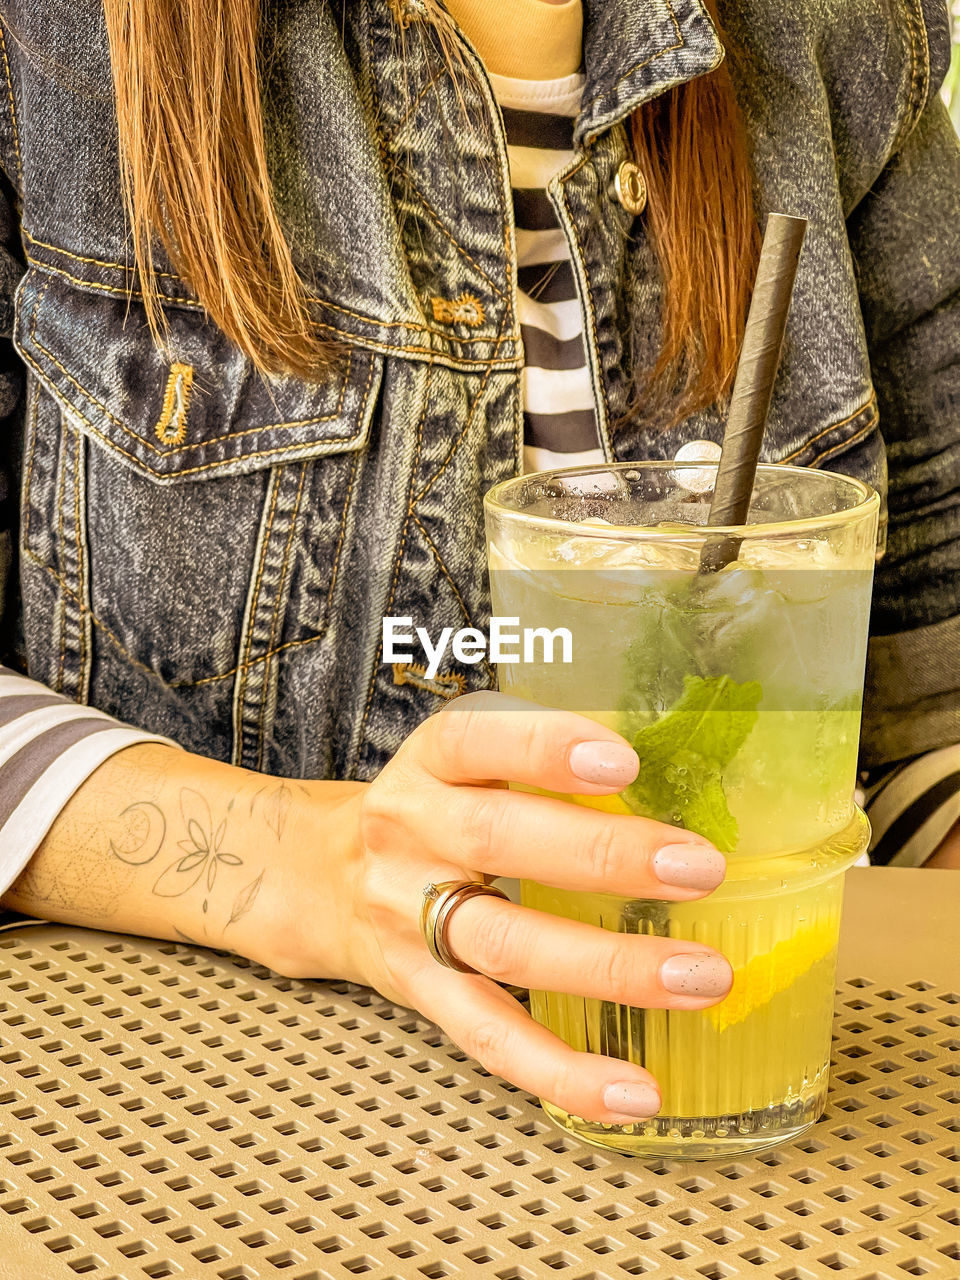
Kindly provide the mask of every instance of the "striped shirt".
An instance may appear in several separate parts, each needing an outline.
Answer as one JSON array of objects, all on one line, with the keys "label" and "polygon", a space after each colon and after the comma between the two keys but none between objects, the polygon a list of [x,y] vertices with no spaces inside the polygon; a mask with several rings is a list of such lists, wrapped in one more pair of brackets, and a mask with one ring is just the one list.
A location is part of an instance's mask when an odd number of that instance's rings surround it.
[{"label": "striped shirt", "polygon": [[53,692],[40,683],[0,665],[0,895],[13,883],[38,847],[68,800],[101,763],[127,746],[145,742],[175,743],[132,727],[86,705],[77,704]]},{"label": "striped shirt", "polygon": [[490,74],[490,81],[503,117],[511,179],[516,230],[518,290],[517,303],[523,346],[524,468],[529,471],[604,461],[598,434],[592,378],[585,352],[581,303],[568,241],[547,190],[548,183],[577,157],[573,147],[573,123],[579,110],[584,77],[578,73],[552,80],[523,80]]},{"label": "striped shirt", "polygon": [[863,780],[863,799],[871,820],[872,830],[870,857],[873,863],[910,867],[921,866],[960,820],[960,743],[933,751],[867,776]]}]

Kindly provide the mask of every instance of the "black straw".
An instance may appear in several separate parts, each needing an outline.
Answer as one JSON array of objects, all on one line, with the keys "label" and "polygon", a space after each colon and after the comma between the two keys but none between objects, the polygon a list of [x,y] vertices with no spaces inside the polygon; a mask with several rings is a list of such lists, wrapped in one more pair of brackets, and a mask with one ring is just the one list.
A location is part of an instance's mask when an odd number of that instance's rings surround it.
[{"label": "black straw", "polygon": [[[732,394],[708,525],[744,525],[750,505],[762,441],[780,360],[801,250],[808,223],[806,219],[773,212],[768,219],[739,363]],[[741,539],[729,537],[711,540],[702,547],[700,572],[714,572],[737,558]]]}]

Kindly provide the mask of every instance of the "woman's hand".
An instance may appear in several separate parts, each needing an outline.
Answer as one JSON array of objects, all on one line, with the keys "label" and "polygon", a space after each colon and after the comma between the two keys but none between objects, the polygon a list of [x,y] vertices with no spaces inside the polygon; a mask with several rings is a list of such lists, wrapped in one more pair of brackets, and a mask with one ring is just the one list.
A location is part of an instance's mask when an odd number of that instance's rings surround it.
[{"label": "woman's hand", "polygon": [[613,1122],[654,1115],[660,1103],[655,1081],[639,1066],[573,1050],[532,1020],[499,983],[564,992],[642,1007],[703,1009],[726,995],[733,975],[724,957],[696,942],[615,933],[483,895],[460,904],[450,918],[445,938],[456,955],[480,974],[463,974],[436,963],[419,932],[423,888],[431,882],[516,876],[575,891],[683,901],[701,897],[719,884],[725,871],[722,857],[696,835],[635,816],[607,814],[541,795],[505,790],[506,781],[553,792],[600,796],[621,791],[637,774],[637,757],[621,737],[587,719],[492,693],[462,697],[418,728],[374,783],[284,781],[154,743],[129,747],[104,762],[72,797],[26,868],[4,896],[4,905],[52,920],[227,948],[291,976],[348,979],[372,985],[391,1000],[421,1010],[489,1070],[585,1119]]},{"label": "woman's hand", "polygon": [[288,918],[281,932],[282,956],[272,947],[267,961],[292,976],[346,976],[373,986],[394,1002],[419,1009],[488,1070],[586,1120],[621,1123],[655,1114],[661,1104],[656,1081],[640,1066],[572,1049],[530,1017],[498,983],[569,993],[646,1008],[702,1010],[727,995],[732,979],[730,965],[718,952],[692,941],[618,933],[529,909],[485,894],[465,901],[451,916],[445,938],[457,957],[481,972],[463,974],[436,963],[426,947],[418,926],[423,889],[430,882],[507,876],[535,880],[564,889],[676,901],[699,899],[720,884],[726,867],[720,853],[693,833],[635,816],[607,814],[548,797],[504,789],[507,781],[558,793],[604,796],[621,790],[637,776],[638,757],[621,737],[588,719],[492,693],[462,697],[419,727],[373,784],[355,789],[340,803],[339,838],[332,846],[328,811],[323,846],[304,852],[315,871],[304,867],[289,886]]}]

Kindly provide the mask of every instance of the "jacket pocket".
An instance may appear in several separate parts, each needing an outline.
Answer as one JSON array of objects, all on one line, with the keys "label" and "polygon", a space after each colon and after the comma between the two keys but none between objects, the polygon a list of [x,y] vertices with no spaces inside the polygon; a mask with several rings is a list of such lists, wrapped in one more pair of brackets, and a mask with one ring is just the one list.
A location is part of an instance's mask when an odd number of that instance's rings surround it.
[{"label": "jacket pocket", "polygon": [[187,306],[167,308],[166,351],[154,345],[141,307],[123,296],[81,290],[51,274],[33,268],[20,285],[15,340],[21,355],[79,430],[157,484],[243,474],[281,463],[361,449],[368,438],[382,359],[371,352],[350,348],[322,382],[310,383],[292,376],[263,380],[246,357],[210,323],[199,309]]},{"label": "jacket pocket", "polygon": [[197,308],[169,307],[166,353],[155,348],[139,306],[128,298],[79,289],[44,271],[32,270],[19,288],[15,342],[31,374],[27,406],[20,534],[25,639],[31,673],[59,690],[174,738],[192,749],[259,767],[273,743],[277,691],[291,653],[311,655],[311,695],[318,704],[325,697],[323,675],[331,663],[349,548],[357,526],[362,485],[382,369],[382,357],[361,349],[346,350],[325,382],[310,383],[293,377],[264,380]]}]

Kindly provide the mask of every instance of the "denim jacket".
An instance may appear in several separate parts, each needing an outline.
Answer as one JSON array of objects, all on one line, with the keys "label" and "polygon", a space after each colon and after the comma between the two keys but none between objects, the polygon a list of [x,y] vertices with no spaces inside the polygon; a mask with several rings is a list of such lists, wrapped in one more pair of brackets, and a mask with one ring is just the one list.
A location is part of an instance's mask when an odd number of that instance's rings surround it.
[{"label": "denim jacket", "polygon": [[[122,204],[107,38],[97,0],[52,6],[1,0],[0,160],[5,174],[0,291],[7,353],[3,383],[7,620],[31,676],[204,754],[291,776],[372,778],[416,724],[459,692],[491,685],[491,668],[447,663],[434,678],[381,662],[381,616],[409,615],[433,634],[443,626],[483,625],[488,608],[481,507],[483,491],[519,468],[522,348],[517,320],[511,196],[502,124],[486,75],[466,41],[462,53],[473,73],[455,84],[418,0],[278,0],[266,7],[264,107],[278,207],[324,334],[343,345],[335,373],[314,383],[291,376],[265,381],[209,320],[162,254],[159,279],[169,332],[166,351],[152,344],[137,290]],[[879,763],[960,739],[960,148],[936,93],[950,56],[944,0],[732,0],[723,6],[732,70],[754,155],[758,214],[781,208],[811,219],[764,456],[852,473],[886,493],[889,544],[878,573],[864,740],[865,762]],[[720,439],[721,414],[708,409],[667,432],[623,424],[636,359],[657,349],[660,276],[643,223],[619,203],[611,179],[628,153],[627,117],[642,101],[715,68],[725,52],[700,0],[586,0],[584,103],[575,128],[576,158],[548,188],[572,248],[603,447],[610,459],[669,458],[688,440]]]}]

